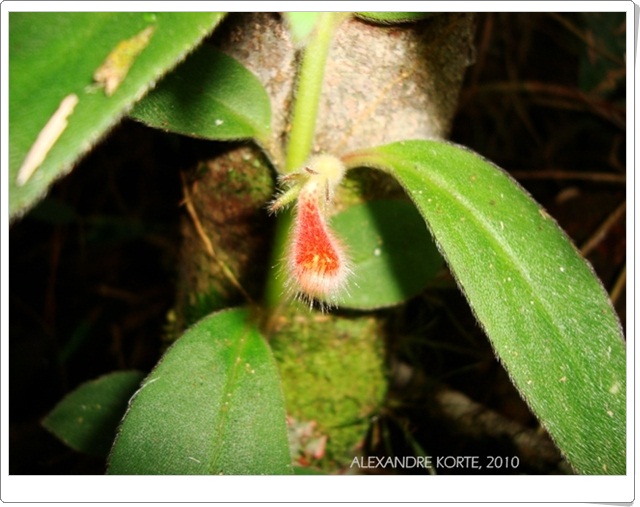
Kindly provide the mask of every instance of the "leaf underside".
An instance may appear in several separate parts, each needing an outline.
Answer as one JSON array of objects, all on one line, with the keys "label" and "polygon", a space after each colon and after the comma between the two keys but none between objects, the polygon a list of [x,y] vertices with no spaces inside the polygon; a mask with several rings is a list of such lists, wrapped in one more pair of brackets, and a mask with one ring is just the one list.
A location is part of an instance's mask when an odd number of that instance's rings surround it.
[{"label": "leaf underside", "polygon": [[236,60],[211,46],[203,45],[191,55],[173,72],[165,77],[131,112],[131,117],[152,127],[171,132],[204,139],[221,140],[255,138],[266,142],[270,133],[271,109],[269,96],[257,77]]},{"label": "leaf underside", "polygon": [[340,308],[369,309],[381,308],[399,304],[416,295],[424,289],[442,266],[443,261],[419,213],[411,202],[399,200],[374,200],[353,206],[331,218],[331,225],[346,245],[353,271],[348,290],[340,296],[337,304]]},{"label": "leaf underside", "polygon": [[71,448],[95,456],[106,458],[116,433],[117,426],[125,412],[128,401],[138,387],[144,376],[142,372],[134,371],[118,371],[83,384],[61,400],[42,422],[43,426]]}]

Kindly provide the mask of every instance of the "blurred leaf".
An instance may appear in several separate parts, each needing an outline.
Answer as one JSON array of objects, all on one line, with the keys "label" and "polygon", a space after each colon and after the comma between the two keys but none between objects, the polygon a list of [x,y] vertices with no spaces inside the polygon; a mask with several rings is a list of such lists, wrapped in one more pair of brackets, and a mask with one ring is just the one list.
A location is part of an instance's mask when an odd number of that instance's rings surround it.
[{"label": "blurred leaf", "polygon": [[394,174],[420,210],[467,299],[518,389],[577,471],[587,474],[625,474],[626,398],[625,345],[622,331],[607,294],[589,266],[553,219],[501,170],[466,149],[436,141],[407,141],[359,151],[344,158],[350,167],[363,166],[376,167]]},{"label": "blurred leaf", "polygon": [[163,130],[199,138],[222,140],[254,137],[266,142],[270,131],[271,109],[269,96],[259,80],[240,63],[213,47],[204,45],[169,75],[132,110],[131,117],[148,125]]},{"label": "blurred leaf", "polygon": [[625,59],[626,43],[626,21],[624,12],[592,12],[580,14],[585,26],[585,39],[589,41],[589,45],[581,45],[579,77],[580,88],[587,93],[597,93],[606,97],[614,95],[616,91],[620,91],[620,98],[624,100],[624,89],[626,81],[626,63]]},{"label": "blurred leaf", "polygon": [[398,200],[376,200],[353,206],[333,217],[331,223],[333,228],[346,245],[352,263],[353,275],[348,294],[342,295],[339,299],[338,306],[342,308],[370,309],[391,306],[402,302],[422,291],[443,264],[443,260],[438,251],[421,216],[412,203]]},{"label": "blurred leaf", "polygon": [[[190,51],[219,23],[223,16],[219,13],[164,13],[148,14],[136,12],[122,13],[34,13],[12,12],[9,16],[9,127],[11,133],[9,144],[9,162],[10,216],[14,218],[23,213],[41,197],[54,180],[70,171],[74,163],[95,144],[154,83]],[[68,124],[32,176],[21,187],[16,184],[18,172],[35,140],[65,98],[76,94],[79,101],[68,118]],[[94,82],[94,74],[114,51],[119,55],[114,71],[125,75],[111,97]],[[146,28],[150,29],[146,39],[139,34]],[[130,40],[129,47],[118,45]]]},{"label": "blurred leaf", "polygon": [[202,320],[187,331],[167,352],[132,401],[109,458],[109,474],[292,474],[287,435],[283,397],[275,364],[269,348],[244,309],[221,311]]},{"label": "blurred leaf", "polygon": [[66,365],[67,361],[80,349],[81,345],[91,338],[93,335],[92,333],[97,323],[94,316],[90,315],[79,322],[67,340],[60,347],[58,355],[58,360],[61,365]]},{"label": "blurred leaf", "polygon": [[416,12],[356,12],[355,15],[363,19],[381,24],[389,24],[409,22],[419,21],[420,20],[435,15],[435,13]]},{"label": "blurred leaf", "polygon": [[315,27],[315,26],[320,14],[319,12],[285,12],[284,16],[288,24],[293,40],[296,45],[303,45]]},{"label": "blurred leaf", "polygon": [[46,417],[42,423],[44,427],[71,448],[95,456],[106,458],[115,436],[117,427],[126,410],[128,401],[135,392],[144,377],[144,373],[137,371],[118,371],[83,384],[65,397]]}]

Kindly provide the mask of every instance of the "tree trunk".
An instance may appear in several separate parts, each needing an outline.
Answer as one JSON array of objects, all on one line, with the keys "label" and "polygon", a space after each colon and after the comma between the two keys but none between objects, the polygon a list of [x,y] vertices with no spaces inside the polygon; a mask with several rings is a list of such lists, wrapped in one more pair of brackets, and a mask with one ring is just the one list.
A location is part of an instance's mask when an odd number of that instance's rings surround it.
[{"label": "tree trunk", "polygon": [[[266,280],[279,268],[271,266],[274,218],[267,215],[266,206],[274,191],[274,169],[283,168],[291,106],[295,98],[296,68],[300,56],[288,34],[284,20],[277,14],[232,14],[215,34],[214,43],[257,75],[271,97],[273,135],[263,152],[253,144],[233,144],[218,156],[204,161],[184,176],[185,208],[175,327],[180,330],[210,312],[232,305],[246,303],[260,305]],[[454,13],[436,15],[416,23],[381,27],[352,17],[339,26],[328,58],[315,137],[314,152],[327,152],[339,156],[351,150],[406,139],[446,137],[450,128],[464,72],[472,58],[472,15]],[[339,311],[323,314],[298,305],[287,305],[269,318],[265,331],[280,367],[284,388],[295,456],[299,463],[318,463],[329,469],[347,466],[364,435],[369,419],[382,405],[387,386],[383,314]],[[366,196],[399,191],[393,184],[367,170],[353,177],[377,180],[378,184]]]}]

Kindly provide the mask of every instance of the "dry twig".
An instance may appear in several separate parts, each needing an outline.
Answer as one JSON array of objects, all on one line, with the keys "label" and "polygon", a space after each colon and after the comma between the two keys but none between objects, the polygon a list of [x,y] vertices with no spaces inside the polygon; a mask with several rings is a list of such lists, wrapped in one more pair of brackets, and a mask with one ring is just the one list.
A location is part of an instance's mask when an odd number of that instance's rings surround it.
[{"label": "dry twig", "polygon": [[196,211],[193,205],[187,183],[184,175],[181,171],[181,176],[184,199],[183,202],[198,234],[204,246],[207,253],[218,265],[224,274],[234,287],[238,289],[249,303],[252,303],[252,298],[242,286],[232,271],[216,254],[210,239],[208,237],[199,219]]}]

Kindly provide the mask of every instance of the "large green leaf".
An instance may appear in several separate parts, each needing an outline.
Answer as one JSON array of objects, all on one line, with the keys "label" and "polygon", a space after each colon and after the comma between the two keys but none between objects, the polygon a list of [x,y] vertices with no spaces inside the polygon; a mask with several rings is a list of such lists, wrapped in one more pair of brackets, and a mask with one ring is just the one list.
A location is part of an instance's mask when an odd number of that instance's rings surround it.
[{"label": "large green leaf", "polygon": [[284,403],[276,367],[269,348],[251,320],[246,309],[221,311],[204,319],[191,328],[171,347],[132,400],[109,458],[109,474],[292,474],[287,436]]},{"label": "large green leaf", "polygon": [[553,219],[504,172],[466,149],[436,141],[407,141],[360,151],[344,158],[349,167],[368,166],[388,171],[399,180],[422,214],[467,299],[518,389],[577,471],[587,474],[624,474],[626,463],[625,431],[626,407],[625,343],[620,325],[605,291],[591,269]]},{"label": "large green leaf", "polygon": [[155,89],[136,105],[131,114],[133,118],[155,128],[195,137],[220,140],[248,138],[254,137],[266,143],[270,132],[271,109],[269,96],[259,80],[239,62],[211,46],[203,45],[173,72],[164,78]]},{"label": "large green leaf", "polygon": [[113,442],[118,424],[124,414],[127,407],[127,403],[138,387],[144,376],[143,372],[133,371],[122,371],[112,373],[81,385],[58,403],[42,422],[44,427],[73,449],[100,457],[106,457]]},{"label": "large green leaf", "polygon": [[337,303],[340,308],[371,309],[398,304],[419,293],[424,289],[442,265],[443,261],[420,215],[412,203],[399,200],[374,200],[352,206],[332,218],[331,225],[347,247],[353,273],[348,291],[340,295]]},{"label": "large green leaf", "polygon": [[[10,131],[9,154],[10,216],[14,218],[22,213],[44,194],[53,181],[70,170],[73,165],[161,76],[182,59],[218,24],[222,17],[220,13],[44,13],[11,12],[9,16],[9,127]],[[17,184],[18,172],[39,134],[65,98],[74,95],[78,98],[77,104],[69,116],[67,125],[45,156],[42,163],[22,185]],[[93,79],[97,71],[108,69],[103,65],[110,55],[112,64],[103,79],[108,85],[100,87]]]}]

